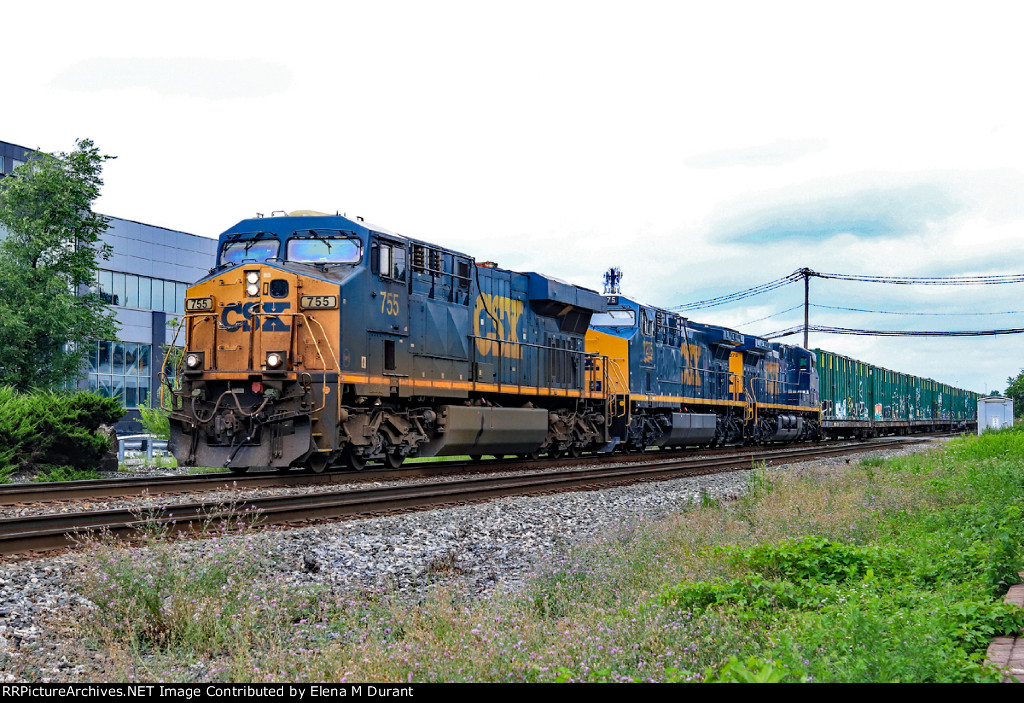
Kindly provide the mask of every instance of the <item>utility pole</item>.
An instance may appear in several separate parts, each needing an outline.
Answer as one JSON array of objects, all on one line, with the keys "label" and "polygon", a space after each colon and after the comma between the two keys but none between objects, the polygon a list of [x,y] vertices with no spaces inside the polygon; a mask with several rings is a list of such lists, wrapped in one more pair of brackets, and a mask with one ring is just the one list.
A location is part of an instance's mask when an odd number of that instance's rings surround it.
[{"label": "utility pole", "polygon": [[805,294],[804,307],[804,326],[803,347],[809,350],[808,332],[809,330],[809,280],[813,273],[810,269],[805,267],[797,271],[804,277],[804,290]]}]

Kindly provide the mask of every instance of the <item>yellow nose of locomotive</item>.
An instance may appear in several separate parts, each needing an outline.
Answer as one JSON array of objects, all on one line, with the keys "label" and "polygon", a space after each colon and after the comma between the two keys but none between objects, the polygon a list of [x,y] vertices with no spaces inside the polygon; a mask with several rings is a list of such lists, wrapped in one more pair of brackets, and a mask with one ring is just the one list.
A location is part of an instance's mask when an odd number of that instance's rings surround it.
[{"label": "yellow nose of locomotive", "polygon": [[186,302],[186,350],[183,367],[186,375],[217,370],[211,377],[228,378],[243,374],[263,373],[274,376],[305,371],[328,371],[336,368],[331,341],[338,339],[338,286],[324,281],[305,277],[271,266],[254,264],[237,267],[190,288]]},{"label": "yellow nose of locomotive", "polygon": [[172,443],[185,462],[202,465],[286,467],[308,459],[329,456],[335,447],[324,444],[338,422],[337,348],[340,338],[339,284],[290,272],[273,264],[238,265],[188,289],[184,321],[185,351],[180,367],[180,388],[171,390],[178,399],[172,417]]}]

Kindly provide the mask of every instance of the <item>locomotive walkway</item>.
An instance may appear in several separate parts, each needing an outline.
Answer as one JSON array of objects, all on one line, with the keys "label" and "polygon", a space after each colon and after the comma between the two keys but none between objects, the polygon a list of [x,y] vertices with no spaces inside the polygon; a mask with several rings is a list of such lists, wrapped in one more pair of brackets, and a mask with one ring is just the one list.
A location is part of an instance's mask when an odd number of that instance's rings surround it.
[{"label": "locomotive walkway", "polygon": [[[986,661],[1004,670],[1003,682],[1024,682],[1024,635],[1014,636],[1008,636],[999,637],[992,641],[987,651]],[[1024,581],[1010,588],[1004,600],[1008,604],[1013,604],[1024,607]],[[1024,572],[1020,572],[1023,580]]]}]

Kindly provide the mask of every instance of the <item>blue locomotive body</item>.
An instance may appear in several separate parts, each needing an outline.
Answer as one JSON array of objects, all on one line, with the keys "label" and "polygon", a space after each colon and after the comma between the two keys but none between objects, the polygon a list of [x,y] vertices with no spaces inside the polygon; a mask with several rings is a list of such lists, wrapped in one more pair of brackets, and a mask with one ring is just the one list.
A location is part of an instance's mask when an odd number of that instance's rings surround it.
[{"label": "blue locomotive body", "polygon": [[584,352],[584,337],[592,314],[606,307],[598,293],[534,273],[519,273],[476,262],[467,255],[336,216],[302,216],[245,220],[220,235],[219,266],[188,290],[185,319],[186,346],[179,408],[172,416],[172,444],[184,462],[232,467],[307,465],[319,470],[345,462],[358,469],[371,458],[396,465],[409,455],[579,452],[605,444],[604,402]]},{"label": "blue locomotive body", "polygon": [[[592,451],[819,439],[840,421],[830,418],[823,430],[821,404],[843,408],[848,394],[828,365],[829,399],[820,396],[815,353],[689,319],[618,295],[610,297],[542,275],[505,270],[462,253],[342,217],[316,214],[244,220],[220,235],[218,266],[188,290],[184,319],[185,349],[171,414],[171,447],[182,464],[219,465],[233,469],[348,466],[359,470],[371,459],[395,468],[408,456],[507,454],[556,456]],[[950,416],[949,402],[970,404],[971,394],[935,386],[934,417]]]},{"label": "blue locomotive body", "polygon": [[608,360],[609,393],[615,397],[611,433],[614,440],[629,448],[737,442],[790,441],[820,437],[815,357],[805,350],[771,342],[727,328],[692,322],[674,313],[645,305],[621,296],[611,296],[607,312],[593,316],[587,350]]}]

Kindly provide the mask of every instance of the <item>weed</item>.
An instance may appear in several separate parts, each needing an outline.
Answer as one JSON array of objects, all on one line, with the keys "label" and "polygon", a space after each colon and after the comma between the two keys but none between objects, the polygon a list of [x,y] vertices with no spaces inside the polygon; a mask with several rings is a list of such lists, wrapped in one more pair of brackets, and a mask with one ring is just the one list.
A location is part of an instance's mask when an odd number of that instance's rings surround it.
[{"label": "weed", "polygon": [[31,479],[34,482],[52,482],[67,481],[90,480],[101,479],[100,474],[94,470],[85,470],[79,469],[69,466],[42,466],[39,473]]},{"label": "weed", "polygon": [[791,678],[786,672],[776,667],[774,663],[761,660],[755,657],[748,657],[742,662],[734,655],[729,657],[726,663],[716,671],[708,669],[705,673],[705,680],[712,683],[774,683],[785,682]]}]

